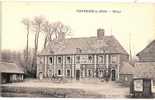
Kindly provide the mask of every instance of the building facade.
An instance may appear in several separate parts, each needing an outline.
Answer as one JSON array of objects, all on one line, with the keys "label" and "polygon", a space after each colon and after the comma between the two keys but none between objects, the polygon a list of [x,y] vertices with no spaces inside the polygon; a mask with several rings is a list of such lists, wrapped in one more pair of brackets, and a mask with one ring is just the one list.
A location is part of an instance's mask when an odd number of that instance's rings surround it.
[{"label": "building facade", "polygon": [[137,56],[139,59],[135,64],[135,75],[133,75],[137,78],[151,78],[154,82],[155,85],[155,40],[152,41],[152,42],[145,47],[142,51],[137,54]]},{"label": "building facade", "polygon": [[18,66],[14,63],[2,62],[0,62],[0,83],[4,84],[5,83],[10,83],[23,81],[24,77],[24,73],[23,69]]},{"label": "building facade", "polygon": [[129,59],[128,54],[118,41],[116,40],[114,36],[105,36],[104,29],[98,29],[97,32],[97,37],[68,38],[62,37],[58,40],[54,40],[44,49],[42,51],[38,56],[37,61],[37,77],[41,79],[46,78],[60,77],[67,78],[77,79],[77,80],[85,78],[96,78],[103,79],[105,78],[109,80],[119,80],[119,76],[120,70],[122,67],[122,62],[124,61],[128,61]]}]

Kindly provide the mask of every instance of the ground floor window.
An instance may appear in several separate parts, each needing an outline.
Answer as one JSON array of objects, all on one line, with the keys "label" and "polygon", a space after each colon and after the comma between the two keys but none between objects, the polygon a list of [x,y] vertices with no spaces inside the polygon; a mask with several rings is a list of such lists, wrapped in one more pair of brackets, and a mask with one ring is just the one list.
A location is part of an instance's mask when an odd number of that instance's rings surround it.
[{"label": "ground floor window", "polygon": [[88,77],[92,77],[93,74],[91,69],[88,69],[87,71],[87,75]]},{"label": "ground floor window", "polygon": [[61,70],[58,70],[58,75],[62,75],[62,74]]},{"label": "ground floor window", "polygon": [[99,77],[102,78],[103,76],[103,70],[99,70]]},{"label": "ground floor window", "polygon": [[15,74],[12,75],[12,79],[14,82],[17,78],[17,75]]},{"label": "ground floor window", "polygon": [[67,70],[67,77],[70,77],[71,76],[71,72],[68,68]]},{"label": "ground floor window", "polygon": [[48,70],[48,76],[49,78],[52,77],[52,70]]}]

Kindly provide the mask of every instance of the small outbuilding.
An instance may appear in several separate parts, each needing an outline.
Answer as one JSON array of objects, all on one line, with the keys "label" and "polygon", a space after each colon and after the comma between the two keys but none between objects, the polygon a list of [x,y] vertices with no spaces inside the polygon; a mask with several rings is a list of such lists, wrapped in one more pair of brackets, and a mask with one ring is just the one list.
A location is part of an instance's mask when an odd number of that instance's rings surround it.
[{"label": "small outbuilding", "polygon": [[122,83],[124,84],[122,85],[129,86],[131,82],[134,77],[134,73],[135,69],[129,62],[122,62],[122,68],[120,70],[119,80],[120,79],[119,81]]},{"label": "small outbuilding", "polygon": [[0,62],[0,81],[2,84],[7,83],[18,82],[23,81],[24,73],[23,69],[18,66],[14,63]]},{"label": "small outbuilding", "polygon": [[153,80],[153,84],[155,84],[155,62],[136,62],[135,67],[135,76],[134,74],[135,78],[149,78]]}]

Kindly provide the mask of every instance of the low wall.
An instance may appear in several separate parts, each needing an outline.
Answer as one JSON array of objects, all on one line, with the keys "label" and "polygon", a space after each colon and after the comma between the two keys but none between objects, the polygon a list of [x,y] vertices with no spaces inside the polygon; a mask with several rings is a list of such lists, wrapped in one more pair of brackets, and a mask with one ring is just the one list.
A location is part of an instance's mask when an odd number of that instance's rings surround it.
[{"label": "low wall", "polygon": [[101,97],[100,95],[92,93],[89,93],[85,91],[78,89],[70,89],[66,88],[68,89],[62,88],[37,88],[33,87],[35,88],[29,87],[23,87],[7,86],[2,86],[1,89],[2,89],[1,94],[2,92],[1,96],[4,97],[45,97],[60,98],[83,98],[87,97],[88,99],[88,97],[95,98]]}]

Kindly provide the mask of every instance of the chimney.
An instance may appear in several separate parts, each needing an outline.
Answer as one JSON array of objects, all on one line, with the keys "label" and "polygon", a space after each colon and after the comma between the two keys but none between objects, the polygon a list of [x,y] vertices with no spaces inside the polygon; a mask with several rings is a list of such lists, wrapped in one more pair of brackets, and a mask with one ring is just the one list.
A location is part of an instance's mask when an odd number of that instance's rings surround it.
[{"label": "chimney", "polygon": [[105,29],[100,29],[102,28],[98,29],[97,30],[97,38],[99,39],[103,39],[105,31],[103,30]]}]

